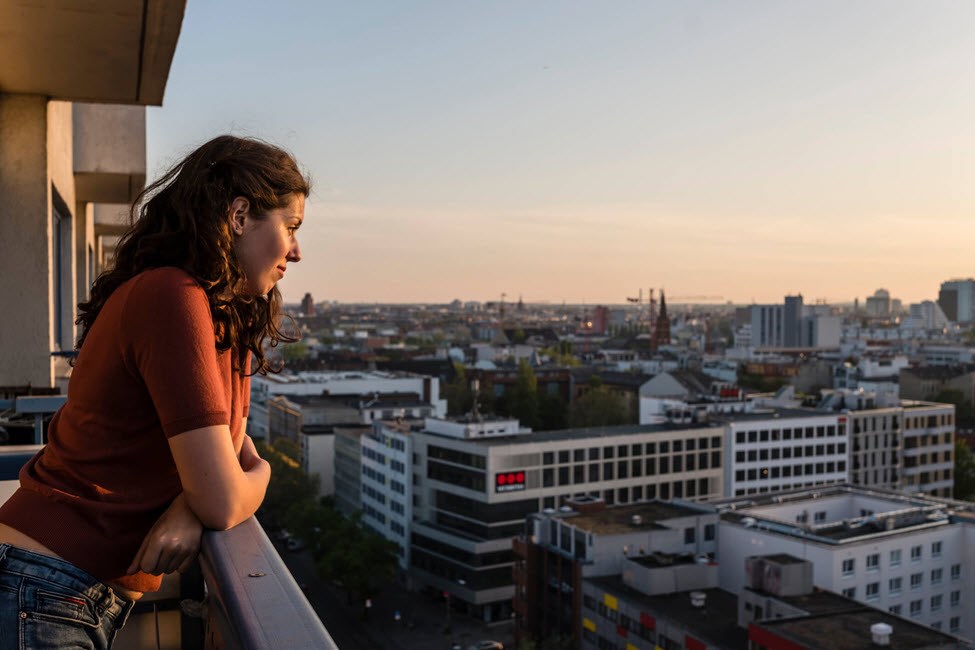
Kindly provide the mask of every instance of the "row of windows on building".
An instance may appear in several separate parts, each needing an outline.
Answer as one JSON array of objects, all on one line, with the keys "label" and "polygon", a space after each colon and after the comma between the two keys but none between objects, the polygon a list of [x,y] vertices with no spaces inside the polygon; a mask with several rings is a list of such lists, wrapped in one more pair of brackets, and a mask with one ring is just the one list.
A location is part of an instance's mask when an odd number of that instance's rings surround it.
[{"label": "row of windows on building", "polygon": [[953,424],[953,415],[949,413],[942,413],[942,414],[919,416],[908,416],[904,418],[904,423],[905,429],[913,429],[932,428],[940,426],[947,426]]},{"label": "row of windows on building", "polygon": [[[866,572],[879,571],[881,563],[881,553],[874,553],[866,556],[865,561]],[[845,558],[841,564],[841,572],[844,577],[854,576],[856,572],[856,558]],[[891,549],[888,556],[888,567],[893,568],[901,566],[903,554],[901,549]],[[913,545],[909,550],[909,558],[911,563],[919,563],[924,560],[923,545]],[[930,558],[935,559],[943,557],[943,541],[933,541],[930,546]],[[961,578],[961,564],[953,564],[950,568],[951,580],[957,580]],[[940,576],[940,568],[933,571],[938,571]]]},{"label": "row of windows on building", "polygon": [[741,450],[736,451],[735,459],[738,463],[809,457],[821,457],[829,455],[846,454],[847,444],[842,442],[838,443],[799,446]]},{"label": "row of windows on building", "polygon": [[362,449],[362,456],[382,465],[386,465],[386,455],[370,447],[364,446]]},{"label": "row of windows on building", "polygon": [[384,473],[378,471],[367,465],[362,465],[361,470],[362,475],[365,476],[382,485],[386,485],[386,477]]},{"label": "row of windows on building", "polygon": [[571,450],[565,450],[542,452],[542,465],[564,464],[571,462],[575,463],[598,460],[610,460],[616,458],[651,456],[689,451],[713,449],[720,449],[722,445],[722,436],[713,436],[709,437],[692,438],[664,441],[582,448]]},{"label": "row of windows on building", "polygon": [[[908,614],[912,617],[920,617],[923,613],[924,599],[913,599],[908,604]],[[944,609],[944,602],[943,595],[939,594],[930,597],[929,602],[929,613],[934,614]],[[960,604],[960,592],[951,592],[952,600],[950,607],[958,607]],[[897,615],[903,615],[903,604],[897,604],[889,607],[888,610]],[[957,632],[960,622],[954,619],[958,617],[952,617],[951,632]],[[878,600],[878,596],[871,596],[868,591],[866,601]],[[849,595],[850,589],[844,589],[843,594],[848,597],[855,598],[855,595]],[[934,629],[941,629],[939,626]],[[936,627],[932,623],[931,627]]]},{"label": "row of windows on building", "polygon": [[612,489],[590,491],[586,493],[569,494],[544,497],[542,501],[543,508],[554,508],[573,498],[588,496],[602,498],[607,505],[634,503],[646,500],[658,499],[665,500],[673,498],[692,498],[712,496],[711,492],[713,481],[707,477],[682,481],[665,482]]},{"label": "row of windows on building", "polygon": [[614,461],[544,468],[542,472],[542,487],[548,487],[633,478],[720,468],[721,464],[721,451],[682,455],[653,458]]},{"label": "row of windows on building", "polygon": [[846,471],[847,465],[845,461],[824,462],[788,465],[736,470],[735,475],[736,482],[770,480],[774,479],[829,474]]},{"label": "row of windows on building", "polygon": [[836,437],[838,428],[834,425],[815,426],[775,429],[765,429],[742,431],[736,431],[736,443],[740,444],[786,440],[796,440],[829,437]]},{"label": "row of windows on building", "polygon": [[904,448],[907,449],[939,445],[950,445],[952,442],[952,432],[947,432],[940,434],[904,435]]}]

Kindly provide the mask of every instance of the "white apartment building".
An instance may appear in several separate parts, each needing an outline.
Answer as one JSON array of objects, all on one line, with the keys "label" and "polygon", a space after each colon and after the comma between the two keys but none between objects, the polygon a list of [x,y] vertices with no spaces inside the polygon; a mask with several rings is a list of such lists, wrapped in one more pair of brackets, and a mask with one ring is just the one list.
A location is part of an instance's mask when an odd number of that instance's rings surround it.
[{"label": "white apartment building", "polygon": [[411,460],[413,441],[409,425],[393,422],[376,422],[373,426],[373,432],[360,436],[361,456],[360,499],[363,523],[385,538],[395,543],[400,569],[407,572],[410,564],[410,538],[413,507],[412,464]]},{"label": "white apartment building", "polygon": [[846,485],[723,500],[715,503],[721,516],[718,538],[721,586],[736,594],[746,585],[742,569],[748,556],[771,554],[787,554],[812,562],[814,584],[926,625],[970,639],[975,638],[975,599],[972,595],[975,568],[975,517],[967,504]]},{"label": "white apartment building", "polygon": [[699,500],[718,498],[722,492],[722,430],[700,425],[630,426],[545,432],[522,432],[516,420],[451,421],[429,418],[423,431],[413,433],[414,519],[412,523],[411,573],[416,586],[428,585],[468,604],[470,612],[490,621],[509,617],[513,592],[511,538],[523,531],[526,515],[558,508],[575,497],[599,497],[608,504],[631,503],[653,498]]},{"label": "white apartment building", "polygon": [[384,371],[316,371],[309,372],[270,374],[265,376],[257,375],[251,378],[251,397],[248,421],[248,432],[252,437],[266,439],[268,435],[268,400],[276,396],[360,396],[389,393],[413,393],[419,396],[420,400],[433,406],[437,417],[445,417],[447,406],[446,399],[441,399],[439,389],[439,378],[407,372]]},{"label": "white apartment building", "polygon": [[785,489],[850,481],[848,417],[841,414],[799,410],[778,409],[771,413],[733,416],[724,423],[725,447],[728,451],[725,470],[725,494],[737,496],[768,493]]}]

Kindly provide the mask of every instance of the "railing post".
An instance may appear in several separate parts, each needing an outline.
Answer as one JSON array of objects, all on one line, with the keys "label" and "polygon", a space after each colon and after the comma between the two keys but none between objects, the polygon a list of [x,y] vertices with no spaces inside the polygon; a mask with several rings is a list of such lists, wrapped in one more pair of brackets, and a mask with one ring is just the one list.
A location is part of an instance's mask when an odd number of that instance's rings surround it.
[{"label": "railing post", "polygon": [[188,600],[203,603],[205,596],[204,578],[198,560],[188,570],[180,575],[180,595],[181,605],[180,626],[181,650],[204,650],[204,626],[203,611],[200,616],[194,616],[187,613],[182,605],[182,601]]}]

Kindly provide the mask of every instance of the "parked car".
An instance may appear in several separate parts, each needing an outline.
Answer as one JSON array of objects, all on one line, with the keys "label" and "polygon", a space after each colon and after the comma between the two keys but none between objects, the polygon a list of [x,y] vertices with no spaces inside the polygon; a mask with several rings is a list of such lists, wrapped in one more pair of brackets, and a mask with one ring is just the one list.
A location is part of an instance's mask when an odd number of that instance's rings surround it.
[{"label": "parked car", "polygon": [[489,640],[482,640],[469,647],[469,650],[504,650],[504,646],[501,642]]}]

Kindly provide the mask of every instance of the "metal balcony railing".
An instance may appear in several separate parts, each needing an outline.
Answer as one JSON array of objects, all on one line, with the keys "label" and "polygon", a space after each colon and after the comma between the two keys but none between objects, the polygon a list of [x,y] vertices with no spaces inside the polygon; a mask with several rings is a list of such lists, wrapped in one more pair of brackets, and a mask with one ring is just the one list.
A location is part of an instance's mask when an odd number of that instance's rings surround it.
[{"label": "metal balcony railing", "polygon": [[209,629],[206,647],[248,650],[300,649],[337,650],[336,645],[256,519],[252,518],[228,531],[210,531],[204,534],[200,563],[207,588]]}]

